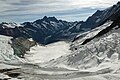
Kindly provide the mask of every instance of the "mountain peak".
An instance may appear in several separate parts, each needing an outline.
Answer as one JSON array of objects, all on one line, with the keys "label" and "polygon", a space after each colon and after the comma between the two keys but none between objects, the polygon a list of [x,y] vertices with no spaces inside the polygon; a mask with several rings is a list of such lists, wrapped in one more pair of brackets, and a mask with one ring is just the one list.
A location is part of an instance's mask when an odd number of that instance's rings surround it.
[{"label": "mountain peak", "polygon": [[58,21],[54,16],[52,17],[50,17],[44,16],[42,20],[50,22],[49,21],[59,22]]},{"label": "mountain peak", "polygon": [[117,4],[120,4],[120,2],[119,0]]},{"label": "mountain peak", "polygon": [[49,17],[45,16],[41,19],[39,19],[34,22],[40,23],[44,21],[49,22],[51,21],[59,23],[58,22],[60,21],[53,16],[54,17]]},{"label": "mountain peak", "polygon": [[45,16],[44,15],[43,20],[47,19],[47,16]]}]

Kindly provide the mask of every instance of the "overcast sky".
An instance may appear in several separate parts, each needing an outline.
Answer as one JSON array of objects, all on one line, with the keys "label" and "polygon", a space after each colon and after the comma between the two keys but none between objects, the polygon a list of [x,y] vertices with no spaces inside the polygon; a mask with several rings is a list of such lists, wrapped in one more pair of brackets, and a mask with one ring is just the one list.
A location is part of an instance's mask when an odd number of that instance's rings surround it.
[{"label": "overcast sky", "polygon": [[0,0],[0,22],[6,21],[9,22],[20,22],[29,21],[33,21],[37,19],[39,19],[46,15],[47,16],[54,16],[58,18],[59,19],[67,20],[70,21],[74,21],[78,20],[78,21],[82,20],[86,20],[87,17],[93,14],[96,10],[100,9],[104,9],[113,5],[114,4],[115,4],[120,0]]}]

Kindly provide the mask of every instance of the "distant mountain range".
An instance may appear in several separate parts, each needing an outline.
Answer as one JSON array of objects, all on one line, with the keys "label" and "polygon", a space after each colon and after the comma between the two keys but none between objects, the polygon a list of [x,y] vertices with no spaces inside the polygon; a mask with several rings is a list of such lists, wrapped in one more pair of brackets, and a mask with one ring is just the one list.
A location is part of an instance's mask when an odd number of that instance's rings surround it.
[{"label": "distant mountain range", "polygon": [[118,2],[117,5],[115,5],[111,7],[104,10],[98,10],[84,22],[85,21],[80,21],[70,22],[56,19],[55,17],[49,17],[45,16],[41,19],[39,19],[33,22],[25,22],[21,24],[12,23],[2,22],[0,25],[0,34],[3,35],[11,36],[15,38],[18,37],[32,38],[36,41],[42,44],[48,44],[56,41],[63,40],[70,40],[70,41],[74,39],[77,35],[83,32],[88,31],[99,26],[103,24],[108,20],[116,20],[114,19],[119,18],[118,15],[119,17],[120,2]]},{"label": "distant mountain range", "polygon": [[[69,40],[73,38],[73,36],[74,38],[76,34],[78,34],[78,32],[80,32],[83,30],[79,31],[79,29],[80,29],[80,24],[84,23],[82,21],[78,23],[77,21],[75,22],[70,22],[59,20],[58,20],[54,17],[48,17],[46,16],[42,19],[40,19],[33,22],[25,22],[20,25],[19,25],[15,23],[10,23],[2,22],[0,25],[0,34],[15,37],[13,38],[19,37],[32,38],[36,41],[42,44],[47,44],[55,41],[62,40],[66,40],[70,39]],[[78,25],[79,25],[78,27],[77,25]],[[77,33],[75,32],[77,31]]]}]

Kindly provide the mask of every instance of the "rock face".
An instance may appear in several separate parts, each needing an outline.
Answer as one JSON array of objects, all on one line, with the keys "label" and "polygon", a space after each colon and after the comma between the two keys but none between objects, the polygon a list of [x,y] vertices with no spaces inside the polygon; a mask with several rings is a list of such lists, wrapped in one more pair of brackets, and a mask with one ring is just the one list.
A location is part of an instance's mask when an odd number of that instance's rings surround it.
[{"label": "rock face", "polygon": [[[120,2],[118,2],[118,3],[104,10],[97,10],[92,16],[88,17],[88,18],[84,23],[83,21],[82,25],[80,25],[81,30],[86,30],[84,29],[89,30],[95,28],[103,24],[108,20],[110,19],[115,20],[115,17],[116,19],[119,15],[119,13],[120,9],[119,11],[120,6]],[[116,16],[113,14],[118,14]],[[79,26],[79,21],[78,24]],[[81,24],[81,23],[80,22],[80,24]]]},{"label": "rock face", "polygon": [[[27,39],[21,37],[19,38],[14,39],[11,37],[0,35],[0,62],[9,62],[16,63],[17,61],[21,62],[25,62],[24,58],[22,57],[24,57],[24,54],[26,54],[26,51],[29,51],[31,47],[37,44],[35,41],[31,41]],[[23,58],[24,59],[20,59],[22,58]]]},{"label": "rock face", "polygon": [[16,55],[21,58],[24,58],[24,56],[26,53],[26,51],[29,51],[31,47],[35,46],[37,43],[34,41],[29,41],[29,40],[22,37],[18,37],[20,38],[12,39],[12,44],[11,45],[14,51],[14,55]]},{"label": "rock face", "polygon": [[46,17],[46,16],[42,19],[40,19],[33,22],[27,22],[23,23],[24,27],[28,30],[27,33],[30,34],[35,41],[45,44],[52,43],[52,42],[64,39],[65,41],[65,39],[69,39],[71,36],[71,39],[74,35],[73,34],[69,34],[69,32],[67,31],[74,23],[75,22],[70,22],[59,20],[58,20],[54,17]]}]

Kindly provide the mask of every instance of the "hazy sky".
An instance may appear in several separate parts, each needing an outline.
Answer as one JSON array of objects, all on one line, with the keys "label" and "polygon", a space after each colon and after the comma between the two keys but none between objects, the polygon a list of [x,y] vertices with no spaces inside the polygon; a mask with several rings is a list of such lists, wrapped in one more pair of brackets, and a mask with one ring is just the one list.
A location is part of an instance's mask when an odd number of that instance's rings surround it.
[{"label": "hazy sky", "polygon": [[33,21],[37,19],[39,19],[46,15],[47,16],[54,16],[58,18],[59,19],[67,20],[69,21],[84,20],[89,16],[93,14],[96,10],[101,9],[102,9],[112,6],[112,5],[117,3],[120,0],[0,0],[0,22],[6,21],[9,22],[20,22],[29,21]]}]

